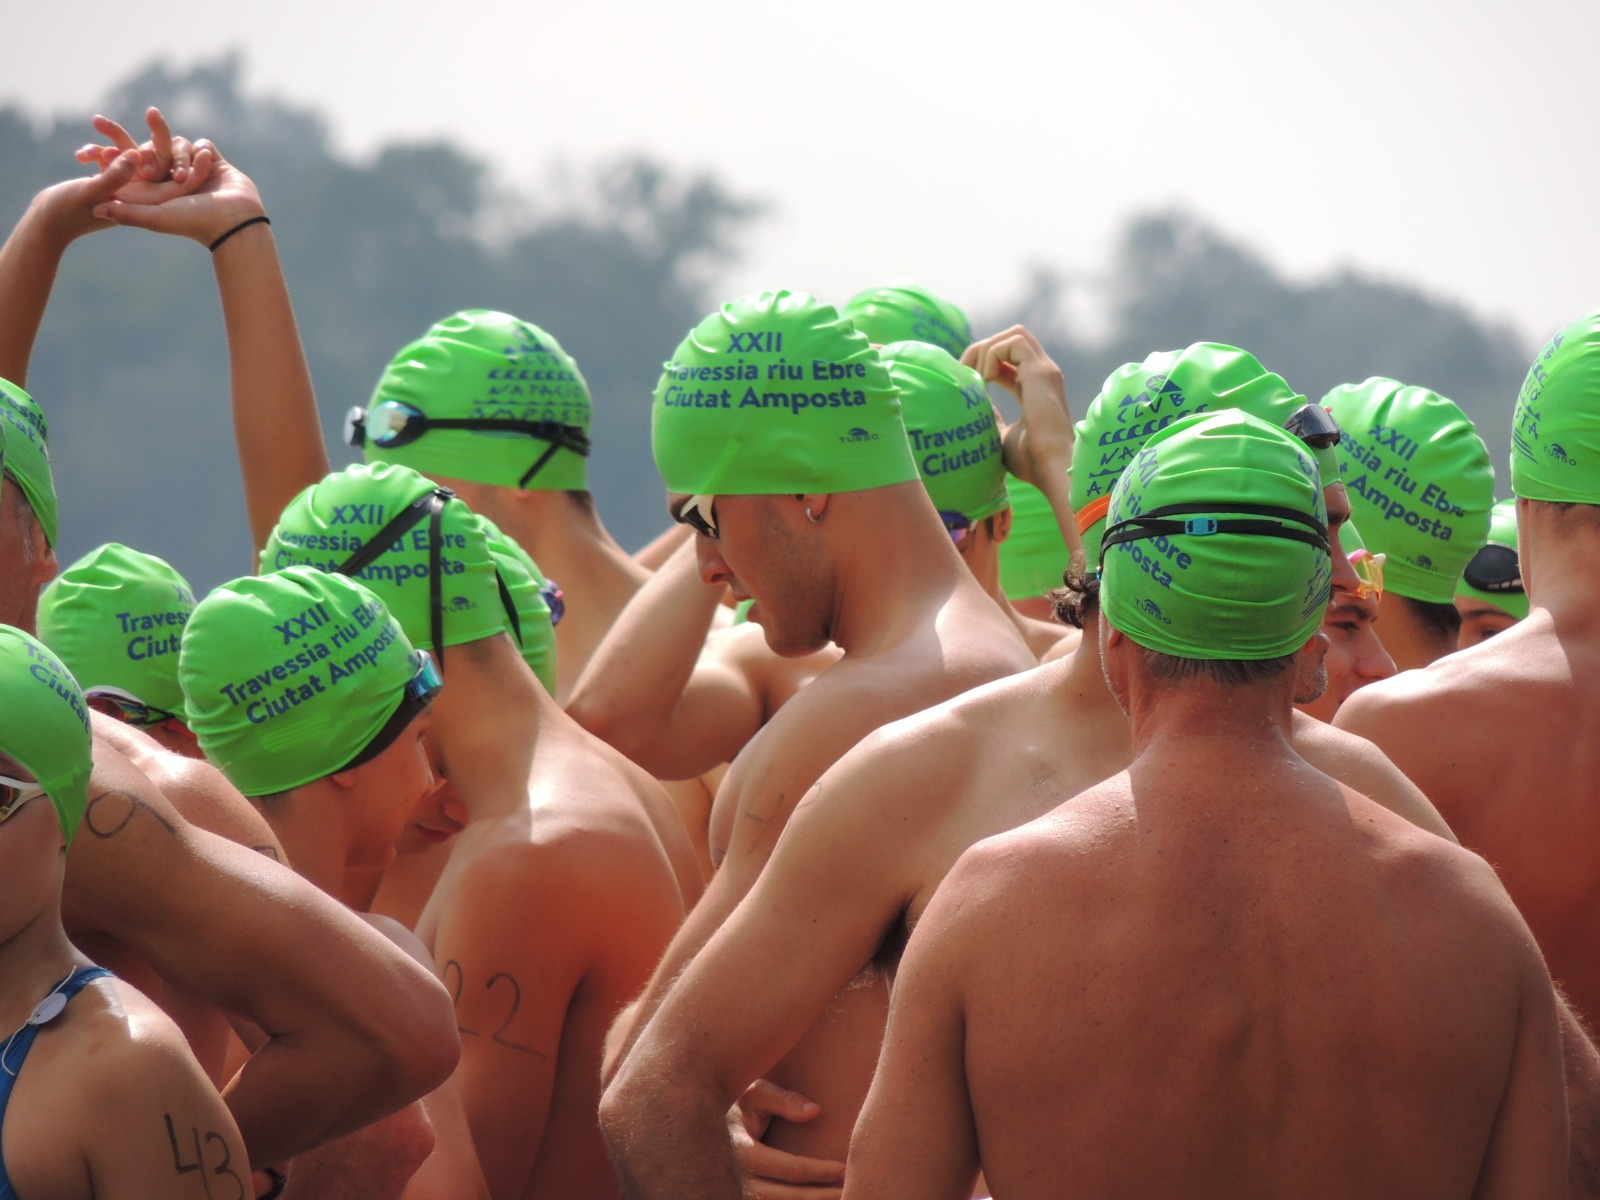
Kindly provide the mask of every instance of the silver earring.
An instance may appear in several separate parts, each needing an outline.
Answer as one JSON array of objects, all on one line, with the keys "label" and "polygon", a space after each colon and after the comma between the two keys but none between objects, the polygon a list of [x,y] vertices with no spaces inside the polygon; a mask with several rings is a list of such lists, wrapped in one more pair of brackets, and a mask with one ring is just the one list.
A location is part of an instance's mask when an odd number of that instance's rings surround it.
[{"label": "silver earring", "polygon": [[805,514],[812,523],[820,523],[820,518],[815,515],[812,511],[811,506],[807,505],[805,509]]}]

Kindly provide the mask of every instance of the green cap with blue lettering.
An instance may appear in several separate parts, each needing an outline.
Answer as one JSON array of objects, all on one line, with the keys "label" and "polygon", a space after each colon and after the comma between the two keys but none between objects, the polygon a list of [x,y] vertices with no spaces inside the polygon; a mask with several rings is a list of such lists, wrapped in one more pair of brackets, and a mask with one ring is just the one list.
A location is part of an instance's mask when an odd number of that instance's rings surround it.
[{"label": "green cap with blue lettering", "polygon": [[938,511],[960,514],[973,524],[1003,509],[1008,503],[1005,469],[993,406],[980,376],[939,347],[921,341],[901,341],[878,348],[901,399],[903,418],[923,484]]},{"label": "green cap with blue lettering", "polygon": [[191,728],[207,758],[248,798],[286,791],[337,772],[364,750],[398,709],[422,662],[379,597],[355,580],[304,566],[294,566],[272,574],[242,578],[219,586],[198,604],[183,634],[178,671]]},{"label": "green cap with blue lettering", "polygon": [[58,502],[47,443],[48,426],[41,409],[27,392],[6,380],[0,378],[0,419],[7,425],[8,433],[4,471],[21,489],[50,546],[55,547],[59,528]]},{"label": "green cap with blue lettering", "polygon": [[1450,604],[1463,569],[1487,536],[1494,489],[1493,471],[1488,451],[1470,419],[1452,401],[1428,389],[1376,376],[1359,383],[1337,386],[1322,399],[1343,430],[1337,449],[1343,483],[1369,549],[1385,555],[1385,590],[1423,602]]},{"label": "green cap with blue lettering", "polygon": [[261,555],[262,573],[306,564],[328,572],[342,572],[349,560],[403,513],[414,519],[403,532],[389,535],[389,545],[354,575],[381,598],[414,644],[440,652],[433,644],[431,577],[434,559],[431,515],[426,511],[436,495],[443,500],[439,523],[440,539],[442,642],[447,647],[492,636],[504,629],[504,611],[484,528],[465,503],[408,467],[384,463],[356,464],[305,489],[285,508]]},{"label": "green cap with blue lettering", "polygon": [[900,283],[869,289],[851,298],[840,311],[874,344],[881,345],[909,340],[919,341],[937,346],[958,359],[974,340],[969,321],[960,308],[916,284]]},{"label": "green cap with blue lettering", "polygon": [[0,712],[7,714],[0,726],[0,750],[26,769],[43,788],[55,808],[64,839],[69,845],[84,815],[92,763],[91,736],[87,707],[77,681],[58,657],[35,638],[13,627],[0,625]]},{"label": "green cap with blue lettering", "polygon": [[[557,684],[556,670],[557,654],[551,610],[547,597],[548,582],[530,555],[516,542],[507,536],[489,518],[477,515],[484,529],[489,549],[513,605],[506,615],[506,630],[518,644],[522,657],[546,691],[554,697]],[[514,611],[517,618],[515,625],[511,622],[510,611]]]},{"label": "green cap with blue lettering", "polygon": [[1595,310],[1568,324],[1544,346],[1530,368],[1516,403],[1512,435],[1511,479],[1514,495],[1535,501],[1600,504],[1600,310]]},{"label": "green cap with blue lettering", "polygon": [[1075,428],[1070,497],[1090,566],[1096,562],[1111,492],[1126,467],[1153,435],[1188,415],[1236,409],[1281,426],[1304,401],[1280,376],[1266,370],[1252,354],[1233,346],[1197,342],[1182,350],[1153,353],[1141,363],[1128,363],[1111,373]]},{"label": "green cap with blue lettering", "polygon": [[1059,525],[1047,498],[1038,488],[1011,475],[1007,481],[1012,513],[1010,533],[999,549],[1000,576],[1004,595],[1013,600],[1036,598],[1062,586],[1070,555]]},{"label": "green cap with blue lettering", "polygon": [[[435,324],[418,340],[402,348],[383,373],[369,403],[369,412],[386,401],[410,405],[434,420],[485,419],[554,424],[586,437],[591,421],[591,397],[575,361],[548,332],[508,314],[489,310],[464,310]],[[369,461],[387,461],[437,475],[498,486],[536,490],[585,490],[587,457],[564,440],[553,441],[528,432],[448,428],[429,429],[415,440],[390,449],[366,440],[363,451]],[[553,446],[557,447],[531,475],[527,474]]]},{"label": "green cap with blue lettering", "polygon": [[39,638],[61,657],[85,689],[112,687],[151,707],[182,717],[182,692],[176,675],[182,631],[196,605],[193,593],[187,581],[165,560],[114,542],[97,547],[65,569],[40,595],[37,622]]},{"label": "green cap with blue lettering", "polygon": [[744,297],[722,306],[692,329],[663,368],[652,407],[652,441],[655,460],[669,492],[689,495],[819,493],[859,491],[918,479],[902,417],[899,395],[884,364],[865,336],[831,307],[806,294],[779,291]]},{"label": "green cap with blue lettering", "polygon": [[1101,542],[1101,606],[1111,625],[1145,648],[1184,659],[1261,660],[1287,656],[1302,647],[1321,626],[1330,596],[1332,572],[1322,480],[1307,446],[1279,425],[1244,411],[1232,410],[1188,416],[1151,435],[1115,485]]}]

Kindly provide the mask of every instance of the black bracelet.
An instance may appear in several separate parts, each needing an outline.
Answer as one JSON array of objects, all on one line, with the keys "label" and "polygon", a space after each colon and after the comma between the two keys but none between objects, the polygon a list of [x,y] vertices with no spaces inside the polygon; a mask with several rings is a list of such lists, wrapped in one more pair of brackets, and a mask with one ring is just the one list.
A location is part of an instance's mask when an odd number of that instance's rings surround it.
[{"label": "black bracelet", "polygon": [[230,238],[244,229],[256,224],[270,224],[269,218],[265,215],[257,215],[241,222],[222,234],[210,244],[209,250],[213,253]]},{"label": "black bracelet", "polygon": [[270,1188],[255,1200],[275,1200],[283,1192],[287,1179],[287,1173],[279,1171],[273,1167],[269,1166],[263,1168],[263,1172],[269,1177]]}]

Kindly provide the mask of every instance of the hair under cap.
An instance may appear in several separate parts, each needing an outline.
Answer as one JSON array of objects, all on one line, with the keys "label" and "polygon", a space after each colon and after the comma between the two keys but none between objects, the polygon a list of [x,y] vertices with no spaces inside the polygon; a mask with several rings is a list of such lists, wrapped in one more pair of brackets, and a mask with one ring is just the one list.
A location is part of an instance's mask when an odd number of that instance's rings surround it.
[{"label": "hair under cap", "polygon": [[935,345],[958,359],[974,340],[968,319],[961,309],[916,284],[902,283],[868,289],[851,298],[841,309],[841,315],[852,322],[872,343],[880,345],[911,340]]},{"label": "hair under cap", "polygon": [[183,697],[176,672],[182,631],[196,605],[193,593],[187,581],[165,560],[113,542],[91,551],[64,570],[41,594],[37,618],[38,637],[65,661],[85,689],[112,686],[153,707],[182,716]]},{"label": "hair under cap", "polygon": [[58,502],[47,443],[48,426],[41,409],[27,392],[6,380],[0,378],[0,420],[4,421],[8,430],[4,471],[21,489],[50,546],[56,545],[59,528]]},{"label": "hair under cap", "polygon": [[285,791],[337,772],[367,746],[401,705],[405,687],[421,665],[408,639],[379,598],[355,580],[301,565],[272,574],[241,578],[215,588],[196,608],[183,635],[178,671],[190,725],[205,755],[247,797]]},{"label": "hair under cap", "polygon": [[1600,504],[1600,309],[1574,320],[1554,336],[1534,360],[1517,398],[1512,429],[1511,480],[1514,495],[1536,501]]},{"label": "hair under cap", "polygon": [[[1112,496],[1101,546],[1101,606],[1111,625],[1150,650],[1183,658],[1215,660],[1262,660],[1285,656],[1299,649],[1320,628],[1330,596],[1332,568],[1327,539],[1327,518],[1320,473],[1306,446],[1285,430],[1248,412],[1235,410],[1185,417],[1150,437],[1118,482]],[[1167,530],[1150,537],[1150,524],[1160,519]]]},{"label": "hair under cap", "polygon": [[974,523],[996,513],[1008,504],[1005,468],[993,406],[981,377],[941,348],[921,341],[900,341],[880,347],[879,352],[901,397],[902,414],[919,474],[936,509],[959,514]]},{"label": "hair under cap", "polygon": [[[381,375],[370,402],[403,401],[435,419],[494,419],[557,423],[588,431],[591,420],[591,394],[574,360],[547,331],[503,312],[465,309],[433,325],[421,338],[403,348]],[[529,433],[437,428],[398,448],[384,448],[369,441],[363,449],[367,460],[393,462],[433,474],[498,486],[536,490],[585,490],[587,458],[568,447],[559,448],[525,485],[519,481],[551,444]]]},{"label": "hair under cap", "polygon": [[77,681],[60,659],[39,641],[20,630],[0,624],[0,712],[7,714],[0,726],[0,749],[27,770],[45,791],[54,806],[64,838],[70,844],[84,815],[92,763],[91,736],[87,707]]},{"label": "hair under cap", "polygon": [[1343,431],[1337,450],[1343,482],[1369,550],[1385,554],[1385,590],[1425,602],[1450,604],[1461,572],[1487,535],[1495,481],[1489,455],[1471,420],[1452,401],[1428,389],[1374,376],[1359,384],[1337,386],[1323,398]]},{"label": "hair under cap", "polygon": [[1152,436],[1187,415],[1232,409],[1247,412],[1280,427],[1304,401],[1281,377],[1266,370],[1252,354],[1233,346],[1196,342],[1185,349],[1151,354],[1141,363],[1127,363],[1111,373],[1075,428],[1070,495],[1090,565],[1096,562],[1108,499],[1119,477]]},{"label": "hair under cap", "polygon": [[884,365],[865,337],[831,307],[805,294],[778,291],[740,298],[722,306],[692,330],[664,366],[652,407],[652,444],[656,464],[670,492],[684,494],[762,494],[851,492],[918,479],[901,414],[900,399]]}]

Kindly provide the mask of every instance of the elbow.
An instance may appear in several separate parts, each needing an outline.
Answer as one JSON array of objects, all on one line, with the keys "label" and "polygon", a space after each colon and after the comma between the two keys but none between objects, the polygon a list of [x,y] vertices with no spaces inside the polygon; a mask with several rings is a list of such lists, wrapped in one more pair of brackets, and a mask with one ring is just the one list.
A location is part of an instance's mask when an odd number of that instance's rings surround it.
[{"label": "elbow", "polygon": [[432,1092],[453,1074],[460,1056],[459,1035],[449,994],[438,980],[419,966],[396,986],[376,1013],[373,1027],[365,1034],[382,1088],[397,1109]]}]

